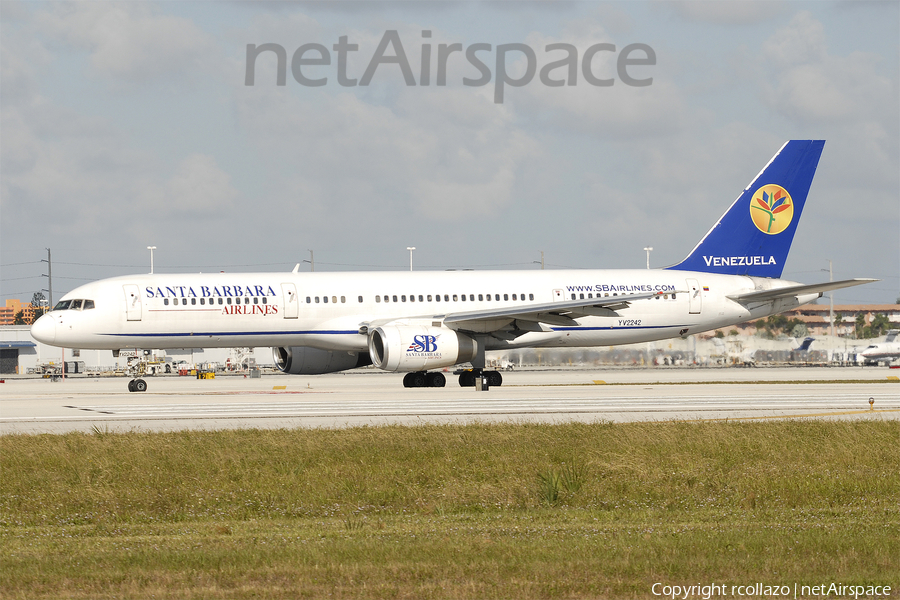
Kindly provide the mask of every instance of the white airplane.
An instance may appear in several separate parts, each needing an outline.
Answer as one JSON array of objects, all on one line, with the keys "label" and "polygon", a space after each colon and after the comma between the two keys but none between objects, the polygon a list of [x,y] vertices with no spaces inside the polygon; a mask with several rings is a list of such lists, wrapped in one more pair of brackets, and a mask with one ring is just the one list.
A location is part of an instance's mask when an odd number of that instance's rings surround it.
[{"label": "white airplane", "polygon": [[[502,384],[500,372],[485,370],[485,351],[533,347],[574,347],[618,345],[680,337],[761,318],[813,301],[825,292],[876,280],[858,279],[808,285],[779,280],[825,141],[788,141],[752,181],[682,263],[661,270],[590,270],[298,273],[299,264],[291,273],[148,274],[109,278],[76,288],[32,326],[32,337],[46,344],[79,349],[157,349],[217,347],[273,347],[277,368],[292,374],[323,374],[372,364],[383,371],[406,372],[404,386],[443,387],[446,379],[438,369],[468,362],[474,367],[458,376],[461,386]],[[128,383],[131,391],[146,391],[146,381],[139,378]]]},{"label": "white airplane", "polygon": [[889,362],[900,357],[900,341],[897,341],[897,336],[900,330],[889,330],[885,342],[871,345],[864,349],[859,355],[865,364],[876,364],[882,360]]}]

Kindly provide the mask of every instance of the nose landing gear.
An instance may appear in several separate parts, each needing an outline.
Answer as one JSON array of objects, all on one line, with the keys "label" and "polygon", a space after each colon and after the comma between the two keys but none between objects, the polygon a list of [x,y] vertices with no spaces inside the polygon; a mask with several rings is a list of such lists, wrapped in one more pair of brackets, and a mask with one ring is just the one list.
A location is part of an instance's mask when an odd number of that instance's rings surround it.
[{"label": "nose landing gear", "polygon": [[143,392],[147,390],[147,384],[145,380],[139,378],[131,380],[128,384],[128,392]]}]

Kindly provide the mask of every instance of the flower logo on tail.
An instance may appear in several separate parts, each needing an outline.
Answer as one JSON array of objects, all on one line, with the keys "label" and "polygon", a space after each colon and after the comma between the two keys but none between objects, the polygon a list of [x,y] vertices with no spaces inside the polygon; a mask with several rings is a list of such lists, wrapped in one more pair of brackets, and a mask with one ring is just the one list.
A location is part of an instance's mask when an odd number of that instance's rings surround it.
[{"label": "flower logo on tail", "polygon": [[753,195],[750,204],[750,213],[753,222],[759,230],[767,234],[774,235],[783,232],[790,224],[793,218],[793,202],[785,189],[775,184],[768,184],[758,189]]}]

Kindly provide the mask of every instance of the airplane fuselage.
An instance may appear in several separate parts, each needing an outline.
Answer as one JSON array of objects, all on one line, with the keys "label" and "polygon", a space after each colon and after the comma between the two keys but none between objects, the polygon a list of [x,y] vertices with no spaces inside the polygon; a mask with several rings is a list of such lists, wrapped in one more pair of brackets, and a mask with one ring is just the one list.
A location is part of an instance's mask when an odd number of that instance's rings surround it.
[{"label": "airplane fuselage", "polygon": [[505,316],[482,324],[484,350],[524,347],[567,347],[616,345],[664,339],[692,334],[774,314],[817,298],[816,294],[745,305],[726,298],[736,293],[795,285],[783,280],[669,270],[563,270],[555,271],[334,272],[326,273],[168,274],[124,276],[99,281],[76,288],[60,301],[92,300],[92,309],[53,310],[35,333],[53,345],[89,349],[304,346],[327,350],[368,351],[367,331],[373,324],[390,322],[423,323],[440,327],[446,315],[511,307],[519,308],[578,299],[621,297],[623,301],[636,294],[656,293],[656,297],[614,310],[602,308],[566,324],[529,323]]}]

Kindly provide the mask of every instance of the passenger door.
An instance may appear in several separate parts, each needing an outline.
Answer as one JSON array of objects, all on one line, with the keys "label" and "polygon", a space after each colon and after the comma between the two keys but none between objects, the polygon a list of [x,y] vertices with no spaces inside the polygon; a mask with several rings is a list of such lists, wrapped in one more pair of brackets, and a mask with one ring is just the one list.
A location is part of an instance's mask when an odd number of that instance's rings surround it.
[{"label": "passenger door", "polygon": [[689,292],[689,314],[700,314],[702,309],[702,296],[701,289],[697,280],[695,279],[687,279],[686,281]]},{"label": "passenger door", "polygon": [[284,299],[284,318],[289,319],[296,319],[299,315],[299,301],[294,283],[282,283],[282,287]]},{"label": "passenger door", "polygon": [[139,288],[136,284],[127,284],[123,286],[126,303],[126,312],[128,321],[140,321],[142,317],[142,306]]}]

